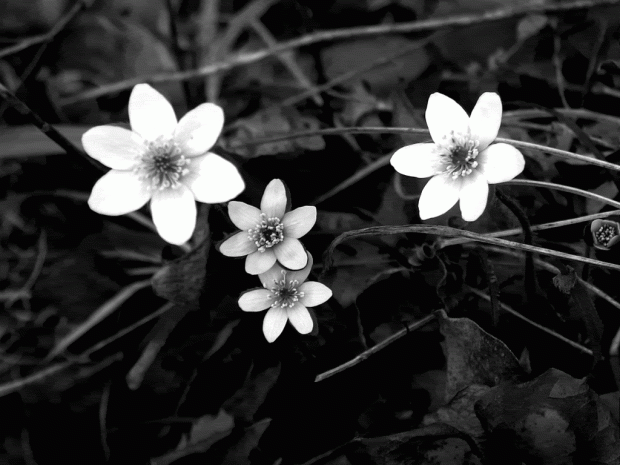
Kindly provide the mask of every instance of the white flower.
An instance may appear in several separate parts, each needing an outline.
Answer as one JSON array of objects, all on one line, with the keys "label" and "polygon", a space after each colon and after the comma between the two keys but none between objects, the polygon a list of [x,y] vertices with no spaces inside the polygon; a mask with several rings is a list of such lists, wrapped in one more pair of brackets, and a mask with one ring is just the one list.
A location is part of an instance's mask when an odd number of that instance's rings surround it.
[{"label": "white flower", "polygon": [[243,180],[233,164],[219,156],[208,151],[215,143],[223,127],[224,115],[220,106],[205,102],[189,112],[178,122],[171,104],[158,92],[147,84],[138,84],[133,88],[129,101],[129,115],[131,130],[113,126],[97,126],[87,131],[81,138],[86,153],[112,169],[94,184],[88,203],[91,209],[98,213],[113,216],[125,214],[141,208],[151,199],[151,209],[154,223],[160,236],[169,243],[182,244],[190,238],[194,230],[196,221],[196,209],[195,200],[206,203],[218,203],[228,201],[242,192],[245,187]]},{"label": "white flower", "polygon": [[288,271],[284,269],[277,263],[268,271],[259,275],[264,288],[247,291],[240,298],[238,303],[241,309],[248,312],[255,312],[268,309],[263,322],[263,332],[268,342],[273,342],[282,332],[288,320],[300,334],[309,334],[313,329],[314,324],[308,308],[325,303],[332,295],[332,291],[326,286],[318,282],[305,282],[311,270],[313,261],[312,256],[308,253],[307,264],[303,269],[296,271]]},{"label": "white flower", "polygon": [[522,153],[512,146],[504,143],[490,144],[495,140],[500,126],[502,114],[502,104],[499,96],[494,93],[485,93],[481,95],[470,117],[455,100],[439,93],[435,93],[430,96],[425,116],[433,143],[422,143],[410,145],[397,150],[391,159],[391,164],[401,174],[421,178],[433,176],[423,189],[419,202],[419,212],[422,220],[438,216],[446,212],[460,199],[460,207],[463,219],[467,221],[475,221],[483,212],[487,203],[488,185],[508,181],[522,172],[525,162]]},{"label": "white flower", "polygon": [[593,244],[595,248],[603,250],[610,250],[612,246],[620,242],[620,224],[616,221],[601,219],[596,219],[591,223],[590,228],[593,240]]},{"label": "white flower", "polygon": [[287,268],[297,271],[307,265],[307,254],[302,244],[298,239],[306,234],[315,225],[317,214],[315,206],[304,206],[285,213],[287,204],[286,188],[281,180],[275,178],[267,185],[261,200],[260,209],[238,201],[229,202],[228,210],[231,220],[241,231],[222,242],[219,249],[222,254],[233,257],[238,257],[247,255],[245,263],[246,272],[254,275],[266,272],[278,261]]}]

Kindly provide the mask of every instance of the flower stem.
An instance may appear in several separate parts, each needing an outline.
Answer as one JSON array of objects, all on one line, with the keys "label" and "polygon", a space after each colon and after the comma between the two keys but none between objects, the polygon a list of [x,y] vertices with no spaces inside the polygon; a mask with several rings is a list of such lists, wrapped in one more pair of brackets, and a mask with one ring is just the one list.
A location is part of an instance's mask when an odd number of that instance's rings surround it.
[{"label": "flower stem", "polygon": [[510,185],[520,185],[538,187],[543,187],[568,192],[605,203],[616,208],[620,208],[620,202],[608,198],[594,193],[577,188],[549,182],[523,179],[514,179],[503,183],[503,184]]},{"label": "flower stem", "polygon": [[[495,189],[496,196],[514,215],[520,223],[524,233],[524,244],[531,246],[533,237],[532,232],[531,225],[525,213],[514,199],[499,189]],[[535,302],[537,285],[534,267],[533,256],[533,252],[526,252],[525,257],[524,282],[527,301],[532,303]]]}]

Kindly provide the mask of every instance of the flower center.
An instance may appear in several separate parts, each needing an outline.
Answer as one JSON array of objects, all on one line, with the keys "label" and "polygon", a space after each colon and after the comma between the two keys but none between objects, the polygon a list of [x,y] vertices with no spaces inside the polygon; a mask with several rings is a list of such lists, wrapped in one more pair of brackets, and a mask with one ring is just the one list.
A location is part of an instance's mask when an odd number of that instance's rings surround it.
[{"label": "flower center", "polygon": [[610,240],[618,234],[618,232],[614,226],[606,224],[604,224],[595,231],[594,235],[597,241],[603,246],[607,246]]},{"label": "flower center", "polygon": [[274,285],[271,289],[272,295],[269,297],[274,299],[274,300],[270,307],[292,308],[300,298],[304,297],[304,292],[297,290],[299,283],[297,280],[287,282],[286,277],[286,271],[282,269],[282,279],[279,281],[274,279]]},{"label": "flower center", "polygon": [[454,180],[461,176],[468,176],[478,166],[478,162],[474,159],[478,156],[478,152],[479,141],[472,139],[470,134],[462,134],[452,131],[450,135],[445,137],[445,141],[440,146],[441,154],[440,156],[446,173],[450,174]]},{"label": "flower center", "polygon": [[178,188],[180,184],[180,179],[189,172],[187,165],[191,162],[181,154],[181,148],[174,142],[170,140],[165,140],[161,137],[156,140],[146,143],[146,150],[140,157],[137,165],[134,170],[140,179],[146,181],[150,189],[155,189]]},{"label": "flower center", "polygon": [[254,242],[260,252],[265,252],[265,250],[283,241],[284,237],[283,231],[284,227],[279,218],[276,217],[268,218],[264,212],[260,214],[261,221],[256,224],[255,228],[248,230],[248,239],[253,242]]}]

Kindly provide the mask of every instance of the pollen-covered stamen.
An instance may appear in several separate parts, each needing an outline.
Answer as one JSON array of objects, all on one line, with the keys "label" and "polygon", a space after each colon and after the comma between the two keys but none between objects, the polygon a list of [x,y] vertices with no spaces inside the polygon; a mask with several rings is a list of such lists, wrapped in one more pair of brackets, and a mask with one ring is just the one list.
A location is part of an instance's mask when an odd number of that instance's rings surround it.
[{"label": "pollen-covered stamen", "polygon": [[139,178],[146,181],[151,189],[156,189],[177,188],[180,184],[180,179],[189,172],[187,165],[191,162],[182,155],[181,148],[172,141],[160,138],[147,143],[145,152],[139,158],[138,164],[133,170],[138,174]]},{"label": "pollen-covered stamen", "polygon": [[472,173],[474,169],[478,166],[478,162],[475,160],[479,152],[478,147],[480,141],[472,139],[470,134],[462,134],[452,131],[449,136],[444,136],[444,141],[440,146],[442,160],[445,172],[450,174],[453,179],[457,179],[460,176],[466,176]]},{"label": "pollen-covered stamen", "polygon": [[282,269],[282,280],[274,280],[274,285],[271,289],[272,294],[268,297],[275,300],[271,303],[271,307],[290,308],[294,307],[295,303],[299,301],[299,299],[304,297],[304,292],[298,290],[297,287],[299,284],[298,280],[287,281],[286,276],[286,271]]},{"label": "pollen-covered stamen", "polygon": [[613,238],[618,235],[619,232],[615,226],[608,224],[603,224],[594,232],[594,236],[600,245],[607,246],[611,240]]},{"label": "pollen-covered stamen", "polygon": [[279,218],[275,217],[268,218],[265,213],[261,213],[260,216],[261,221],[253,228],[248,230],[248,239],[253,242],[258,247],[258,251],[263,252],[268,248],[272,247],[284,239],[284,226]]}]

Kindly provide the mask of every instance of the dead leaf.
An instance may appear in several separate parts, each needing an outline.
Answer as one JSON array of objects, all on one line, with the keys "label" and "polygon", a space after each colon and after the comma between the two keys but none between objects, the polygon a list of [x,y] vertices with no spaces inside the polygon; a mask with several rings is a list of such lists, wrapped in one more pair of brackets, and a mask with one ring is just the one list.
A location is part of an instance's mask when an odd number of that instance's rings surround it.
[{"label": "dead leaf", "polygon": [[444,351],[447,361],[446,401],[450,400],[461,390],[473,384],[480,384],[492,387],[506,381],[514,380],[525,374],[516,357],[504,343],[485,331],[473,321],[467,318],[448,318],[444,310],[440,310],[436,313],[440,324],[440,332],[445,337],[444,346]]}]

